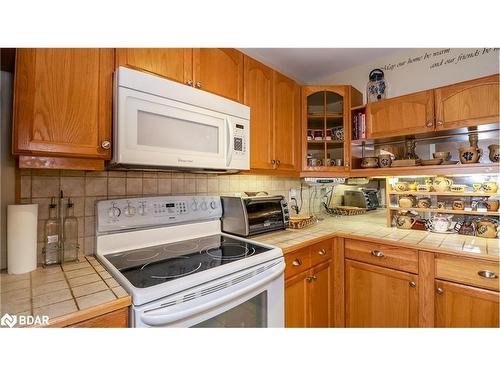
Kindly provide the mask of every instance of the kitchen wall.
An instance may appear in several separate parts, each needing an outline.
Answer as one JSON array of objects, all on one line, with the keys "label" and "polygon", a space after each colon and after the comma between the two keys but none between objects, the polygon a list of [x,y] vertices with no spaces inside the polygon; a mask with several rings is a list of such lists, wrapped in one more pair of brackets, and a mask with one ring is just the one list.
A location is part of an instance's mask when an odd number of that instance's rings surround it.
[{"label": "kitchen wall", "polygon": [[376,68],[382,68],[389,86],[388,97],[394,97],[420,91],[494,74],[499,73],[499,56],[500,50],[496,48],[420,48],[406,50],[363,64],[354,67],[319,79],[315,84],[324,84],[328,85],[343,84],[352,85],[363,93],[366,103],[366,88],[369,72]]},{"label": "kitchen wall", "polygon": [[[266,191],[271,194],[281,194],[287,197],[289,189],[300,189],[300,179],[279,177],[262,176],[189,174],[185,173],[121,171],[97,172],[22,169],[18,171],[20,175],[20,191],[21,203],[39,203],[38,247],[39,263],[41,259],[44,222],[48,217],[48,207],[51,197],[57,197],[60,190],[64,191],[65,196],[71,196],[75,203],[75,214],[78,218],[79,226],[79,242],[85,254],[90,254],[94,251],[95,231],[95,220],[94,205],[96,200],[143,196],[166,195],[231,195],[245,191]],[[308,191],[303,195],[308,198]]]}]

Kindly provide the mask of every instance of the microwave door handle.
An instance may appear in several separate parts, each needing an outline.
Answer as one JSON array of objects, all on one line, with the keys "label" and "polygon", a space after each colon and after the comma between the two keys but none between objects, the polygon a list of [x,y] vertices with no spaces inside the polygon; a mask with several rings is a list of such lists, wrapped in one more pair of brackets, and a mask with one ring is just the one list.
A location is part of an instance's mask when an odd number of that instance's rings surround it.
[{"label": "microwave door handle", "polygon": [[284,262],[280,262],[277,268],[271,269],[268,275],[257,282],[225,295],[219,299],[211,300],[204,304],[195,306],[189,309],[184,310],[167,314],[153,314],[145,313],[139,318],[146,324],[152,326],[160,326],[169,324],[186,318],[208,310],[240,297],[269,283],[278,277],[283,274],[285,266]]},{"label": "microwave door handle", "polygon": [[234,145],[234,140],[233,129],[232,124],[229,118],[226,118],[226,123],[227,127],[226,130],[226,134],[228,138],[227,146],[226,161],[226,165],[228,168],[231,163],[233,155]]}]

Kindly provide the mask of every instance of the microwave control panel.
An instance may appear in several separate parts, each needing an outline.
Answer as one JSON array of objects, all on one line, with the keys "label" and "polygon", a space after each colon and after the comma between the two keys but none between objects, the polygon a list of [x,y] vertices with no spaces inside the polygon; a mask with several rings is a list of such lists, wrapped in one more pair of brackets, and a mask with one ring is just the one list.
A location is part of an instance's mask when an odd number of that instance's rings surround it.
[{"label": "microwave control panel", "polygon": [[119,199],[100,201],[96,203],[97,220],[97,232],[101,233],[126,229],[131,229],[145,227],[150,227],[188,222],[216,219],[220,218],[222,214],[222,208],[219,196],[164,196],[162,197],[148,197]]},{"label": "microwave control panel", "polygon": [[247,139],[248,129],[248,125],[242,124],[237,122],[234,126],[234,130],[233,143],[234,145],[233,149],[235,155],[244,156],[247,152],[248,144]]}]

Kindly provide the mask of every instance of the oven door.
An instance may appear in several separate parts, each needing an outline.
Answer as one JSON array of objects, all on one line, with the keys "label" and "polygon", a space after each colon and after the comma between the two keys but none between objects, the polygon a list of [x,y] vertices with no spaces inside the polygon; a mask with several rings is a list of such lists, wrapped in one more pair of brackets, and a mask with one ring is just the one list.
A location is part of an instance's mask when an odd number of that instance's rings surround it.
[{"label": "oven door", "polygon": [[113,158],[113,163],[129,165],[167,166],[193,168],[206,168],[223,169],[228,167],[232,158],[233,148],[231,142],[233,129],[232,118],[224,114],[150,94],[122,87],[119,87],[116,105],[115,122],[115,144]]},{"label": "oven door", "polygon": [[133,307],[132,325],[136,327],[213,327],[218,328],[227,327],[236,328],[253,327],[284,327],[284,262],[281,258],[239,272],[186,291],[158,302],[144,306]]}]

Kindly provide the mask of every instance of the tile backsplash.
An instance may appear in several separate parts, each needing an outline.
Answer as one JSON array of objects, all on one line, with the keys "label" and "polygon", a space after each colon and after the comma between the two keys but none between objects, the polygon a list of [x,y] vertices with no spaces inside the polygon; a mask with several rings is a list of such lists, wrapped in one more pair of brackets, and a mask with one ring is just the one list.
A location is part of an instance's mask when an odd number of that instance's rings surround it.
[{"label": "tile backsplash", "polygon": [[281,194],[287,197],[289,189],[300,187],[300,178],[293,178],[266,176],[195,174],[162,172],[122,171],[88,172],[82,171],[20,169],[20,203],[39,203],[38,232],[38,262],[42,262],[43,233],[44,223],[48,216],[48,207],[51,197],[59,197],[59,191],[63,190],[65,197],[71,197],[75,204],[74,212],[79,224],[79,240],[81,252],[85,254],[92,254],[95,246],[95,215],[94,208],[96,200],[143,196],[168,195],[231,195],[245,191],[266,191],[270,194]]}]

